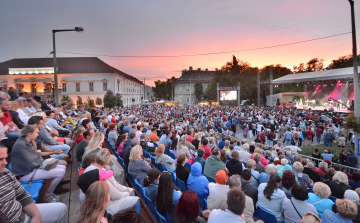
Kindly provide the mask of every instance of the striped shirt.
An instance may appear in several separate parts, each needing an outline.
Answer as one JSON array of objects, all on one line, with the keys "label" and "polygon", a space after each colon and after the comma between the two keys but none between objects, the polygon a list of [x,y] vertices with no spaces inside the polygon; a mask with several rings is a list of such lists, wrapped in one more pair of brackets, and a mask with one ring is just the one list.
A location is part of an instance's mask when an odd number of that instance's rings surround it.
[{"label": "striped shirt", "polygon": [[33,200],[29,193],[22,187],[20,183],[12,173],[7,169],[5,169],[3,174],[0,175],[0,211],[6,215],[8,219],[12,222],[17,222],[20,220],[25,221],[25,216],[22,212],[23,207],[27,206],[29,204],[33,203]]}]

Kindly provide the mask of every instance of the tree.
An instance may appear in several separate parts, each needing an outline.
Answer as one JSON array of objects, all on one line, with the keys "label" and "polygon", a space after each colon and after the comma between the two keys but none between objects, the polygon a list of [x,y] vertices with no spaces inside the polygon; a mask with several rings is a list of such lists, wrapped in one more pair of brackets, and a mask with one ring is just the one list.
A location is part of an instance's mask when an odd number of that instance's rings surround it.
[{"label": "tree", "polygon": [[123,102],[121,98],[123,96],[121,94],[117,93],[116,94],[114,97],[115,102],[115,106],[123,106]]},{"label": "tree", "polygon": [[313,58],[308,62],[306,64],[306,68],[304,64],[305,63],[300,63],[299,66],[294,65],[293,67],[294,73],[312,72],[316,71],[320,71],[324,70],[324,65],[323,63],[324,59]]},{"label": "tree", "polygon": [[77,96],[77,98],[76,102],[77,106],[80,106],[84,104],[81,97],[79,96]]},{"label": "tree", "polygon": [[87,107],[94,108],[95,106],[94,100],[91,100],[89,96],[87,99],[87,105],[86,103]]},{"label": "tree", "polygon": [[97,96],[95,103],[95,104],[99,106],[102,105],[102,99],[98,97]]},{"label": "tree", "polygon": [[[345,55],[347,56],[342,56],[335,60],[332,60],[332,61],[328,66],[326,69],[335,69],[339,68],[352,67],[353,65],[353,56],[351,55]],[[360,58],[360,54],[359,53],[358,58]]]},{"label": "tree", "polygon": [[67,95],[63,95],[61,99],[62,102],[69,102],[70,104],[70,109],[74,104],[74,103],[72,99]]},{"label": "tree", "polygon": [[204,93],[203,92],[203,87],[201,82],[196,82],[194,86],[194,92],[195,98],[198,100],[196,101],[201,101]]},{"label": "tree", "polygon": [[104,102],[104,107],[108,108],[112,108],[116,106],[116,101],[114,100],[115,98],[113,92],[110,90],[108,90],[106,94],[104,95],[103,104]]},{"label": "tree", "polygon": [[172,96],[172,85],[178,78],[173,77],[169,79],[166,79],[166,81],[159,81],[161,80],[154,81],[155,85],[155,86],[153,89],[154,94],[155,98],[160,99],[170,100]]}]

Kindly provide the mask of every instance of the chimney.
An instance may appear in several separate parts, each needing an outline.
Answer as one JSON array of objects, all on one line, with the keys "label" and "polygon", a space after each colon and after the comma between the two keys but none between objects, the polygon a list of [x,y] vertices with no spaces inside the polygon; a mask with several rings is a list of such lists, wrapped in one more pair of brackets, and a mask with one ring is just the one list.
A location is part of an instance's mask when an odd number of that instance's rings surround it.
[{"label": "chimney", "polygon": [[205,71],[208,71],[208,68],[206,68]]},{"label": "chimney", "polygon": [[192,71],[192,66],[189,66],[189,71]]},{"label": "chimney", "polygon": [[198,68],[197,71],[201,71],[201,68]]},{"label": "chimney", "polygon": [[218,71],[218,68],[215,68],[215,71]]}]

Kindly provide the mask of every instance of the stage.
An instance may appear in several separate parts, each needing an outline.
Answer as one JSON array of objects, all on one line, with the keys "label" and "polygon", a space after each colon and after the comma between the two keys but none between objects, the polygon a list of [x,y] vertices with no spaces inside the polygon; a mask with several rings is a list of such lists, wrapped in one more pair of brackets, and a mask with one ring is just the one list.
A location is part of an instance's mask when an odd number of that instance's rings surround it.
[{"label": "stage", "polygon": [[[303,107],[299,106],[299,107],[296,108],[302,110],[303,110],[307,109],[306,110],[310,109],[316,111],[324,111],[325,108],[326,110],[329,111],[330,107],[324,108],[326,107],[322,106],[308,107]],[[342,109],[338,110],[338,109],[334,107],[334,111],[332,112],[343,113],[353,113],[353,111],[346,109]],[[290,108],[295,107],[294,105],[285,105],[286,108]],[[281,105],[282,106],[278,106],[281,108],[285,107]]]}]

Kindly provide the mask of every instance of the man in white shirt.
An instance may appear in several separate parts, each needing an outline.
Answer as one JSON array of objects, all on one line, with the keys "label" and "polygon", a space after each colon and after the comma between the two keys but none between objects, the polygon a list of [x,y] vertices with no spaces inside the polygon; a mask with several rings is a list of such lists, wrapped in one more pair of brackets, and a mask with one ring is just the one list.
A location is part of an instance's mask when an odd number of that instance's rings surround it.
[{"label": "man in white shirt", "polygon": [[245,223],[245,218],[243,214],[246,205],[245,204],[245,200],[246,198],[244,193],[238,188],[234,188],[230,189],[227,195],[227,200],[226,202],[229,208],[224,211],[217,209],[212,210],[210,214],[208,219],[208,223],[229,222]]}]

